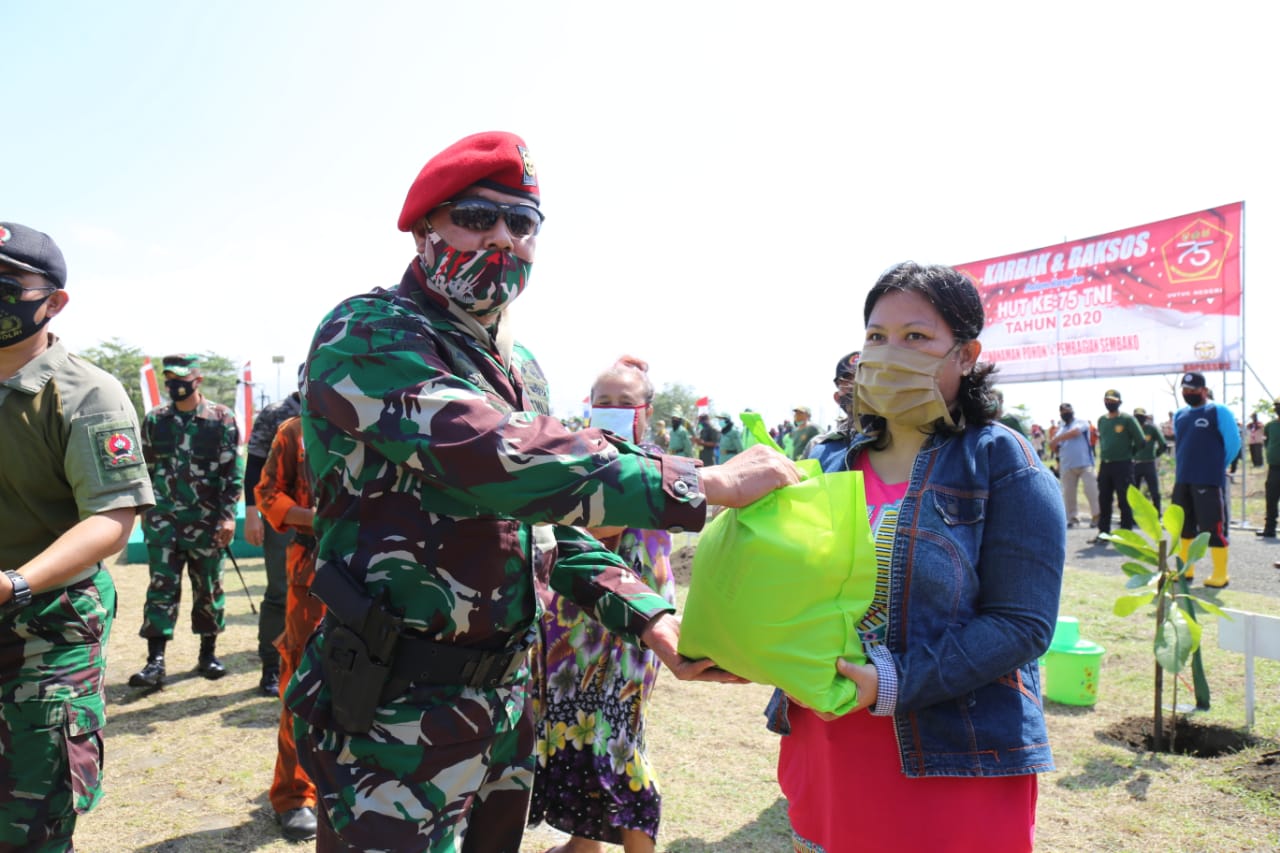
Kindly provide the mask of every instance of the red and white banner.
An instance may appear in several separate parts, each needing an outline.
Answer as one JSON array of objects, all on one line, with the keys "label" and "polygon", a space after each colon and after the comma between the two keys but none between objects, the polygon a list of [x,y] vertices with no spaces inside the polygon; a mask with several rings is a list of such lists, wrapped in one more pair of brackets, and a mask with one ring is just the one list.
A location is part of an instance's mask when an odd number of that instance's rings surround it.
[{"label": "red and white banner", "polygon": [[1237,369],[1241,362],[1242,226],[1244,202],[1237,203],[1024,253],[955,265],[978,285],[986,311],[982,358],[999,364],[998,381],[1009,382]]},{"label": "red and white banner", "polygon": [[144,414],[160,405],[162,401],[159,392],[157,376],[149,357],[144,357],[140,372],[140,387],[143,410]]},{"label": "red and white banner", "polygon": [[253,393],[253,384],[251,370],[251,362],[244,362],[237,383],[234,411],[241,444],[246,444],[252,429],[254,416]]}]

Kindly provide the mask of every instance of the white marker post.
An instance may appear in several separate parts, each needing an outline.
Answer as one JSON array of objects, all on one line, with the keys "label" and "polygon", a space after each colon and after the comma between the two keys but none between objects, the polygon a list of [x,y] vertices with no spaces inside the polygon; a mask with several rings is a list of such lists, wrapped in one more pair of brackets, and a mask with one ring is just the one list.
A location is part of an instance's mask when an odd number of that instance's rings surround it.
[{"label": "white marker post", "polygon": [[1254,722],[1255,686],[1254,669],[1254,657],[1261,657],[1280,661],[1280,617],[1269,616],[1243,611],[1223,609],[1231,619],[1218,619],[1218,639],[1220,648],[1245,654],[1245,699],[1246,727],[1252,729]]}]

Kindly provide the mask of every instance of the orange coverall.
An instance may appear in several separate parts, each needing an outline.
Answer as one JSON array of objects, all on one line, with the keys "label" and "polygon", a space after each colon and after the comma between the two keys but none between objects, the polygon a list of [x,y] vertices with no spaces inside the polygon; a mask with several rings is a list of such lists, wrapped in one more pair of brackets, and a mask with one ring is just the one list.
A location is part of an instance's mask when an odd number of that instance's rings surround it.
[{"label": "orange coverall", "polygon": [[[274,642],[281,655],[280,683],[282,695],[299,662],[307,640],[324,616],[324,604],[308,595],[315,571],[315,542],[309,526],[304,528],[285,522],[289,511],[295,507],[312,509],[313,497],[302,442],[300,417],[293,417],[280,424],[255,491],[258,509],[276,531],[298,530],[298,534],[288,548],[286,567],[288,586],[284,632]],[[277,815],[301,807],[316,808],[316,789],[298,762],[291,715],[286,708],[282,708],[278,736],[278,754],[269,799]]]}]

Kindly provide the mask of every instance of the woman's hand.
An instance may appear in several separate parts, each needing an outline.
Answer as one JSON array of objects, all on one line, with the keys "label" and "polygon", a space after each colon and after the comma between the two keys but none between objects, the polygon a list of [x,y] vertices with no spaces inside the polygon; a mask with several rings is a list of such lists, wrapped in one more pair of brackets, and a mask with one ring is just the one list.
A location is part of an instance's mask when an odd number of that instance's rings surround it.
[{"label": "woman's hand", "polygon": [[873,664],[854,665],[841,658],[837,660],[837,669],[841,675],[853,681],[857,687],[857,702],[852,710],[855,711],[870,707],[874,704],[878,696],[878,672]]},{"label": "woman's hand", "polygon": [[679,620],[671,614],[664,613],[650,621],[641,634],[641,639],[647,647],[655,652],[661,661],[678,679],[682,680],[745,684],[746,680],[720,669],[711,659],[692,660],[684,657],[677,652],[679,636]]},{"label": "woman's hand", "polygon": [[[846,714],[862,710],[873,705],[878,695],[878,674],[873,664],[855,665],[841,658],[837,660],[836,667],[839,673],[854,682],[857,688],[857,702]],[[820,711],[816,711],[788,694],[788,701],[806,709],[823,721],[833,721],[844,715]]]}]

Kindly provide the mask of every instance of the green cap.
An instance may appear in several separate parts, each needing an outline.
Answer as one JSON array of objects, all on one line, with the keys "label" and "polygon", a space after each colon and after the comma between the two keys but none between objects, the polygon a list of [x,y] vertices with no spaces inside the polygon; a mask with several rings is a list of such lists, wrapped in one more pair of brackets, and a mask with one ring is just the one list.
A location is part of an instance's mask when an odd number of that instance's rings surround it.
[{"label": "green cap", "polygon": [[200,374],[199,358],[195,355],[179,354],[165,356],[162,361],[162,372],[168,372],[180,377],[185,377],[192,374]]}]

